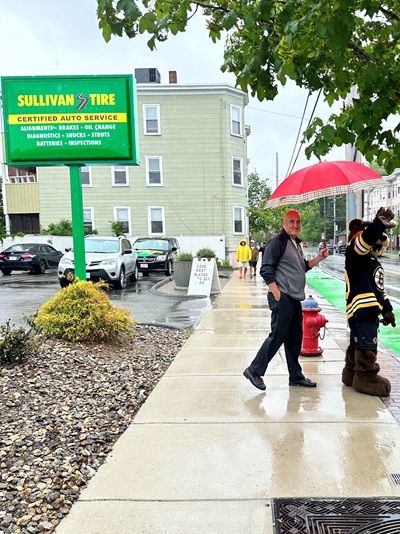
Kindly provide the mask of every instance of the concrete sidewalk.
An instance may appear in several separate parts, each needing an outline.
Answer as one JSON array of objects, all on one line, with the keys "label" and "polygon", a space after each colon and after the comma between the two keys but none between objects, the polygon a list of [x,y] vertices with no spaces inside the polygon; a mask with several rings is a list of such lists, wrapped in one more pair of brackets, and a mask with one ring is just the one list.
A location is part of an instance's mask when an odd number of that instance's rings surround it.
[{"label": "concrete sidewalk", "polygon": [[242,374],[269,332],[270,318],[266,296],[267,289],[260,278],[241,280],[235,272],[197,328],[110,454],[70,512],[56,530],[57,534],[188,534],[272,534],[274,530],[273,503],[278,498],[400,497],[400,486],[393,482],[392,474],[400,471],[400,425],[381,399],[360,394],[340,382],[347,339],[345,316],[310,288],[329,321],[325,337],[320,344],[324,351],[321,357],[301,357],[305,375],[318,382],[317,389],[289,387],[284,353],[276,354],[265,377],[267,392],[258,392]]}]

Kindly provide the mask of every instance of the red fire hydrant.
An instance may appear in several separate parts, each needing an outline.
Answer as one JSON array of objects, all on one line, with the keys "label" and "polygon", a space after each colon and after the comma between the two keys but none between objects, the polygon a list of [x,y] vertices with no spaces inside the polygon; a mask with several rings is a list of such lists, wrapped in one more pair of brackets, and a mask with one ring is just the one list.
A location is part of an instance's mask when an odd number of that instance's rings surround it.
[{"label": "red fire hydrant", "polygon": [[316,300],[310,295],[303,303],[302,311],[303,315],[303,336],[300,354],[306,356],[318,356],[322,354],[323,350],[318,345],[318,341],[320,337],[320,329],[324,327],[328,321],[324,316],[319,313],[321,311]]}]

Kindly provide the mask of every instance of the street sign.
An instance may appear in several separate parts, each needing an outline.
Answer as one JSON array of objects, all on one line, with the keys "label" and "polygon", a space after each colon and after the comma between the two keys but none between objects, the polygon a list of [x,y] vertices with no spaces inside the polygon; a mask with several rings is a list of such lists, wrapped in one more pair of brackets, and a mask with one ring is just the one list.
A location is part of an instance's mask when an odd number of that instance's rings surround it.
[{"label": "street sign", "polygon": [[137,121],[137,109],[134,78],[130,75],[100,75],[96,76],[39,77],[2,77],[2,92],[6,153],[6,161],[9,166],[30,166],[89,164],[108,164],[139,165],[139,157]]}]

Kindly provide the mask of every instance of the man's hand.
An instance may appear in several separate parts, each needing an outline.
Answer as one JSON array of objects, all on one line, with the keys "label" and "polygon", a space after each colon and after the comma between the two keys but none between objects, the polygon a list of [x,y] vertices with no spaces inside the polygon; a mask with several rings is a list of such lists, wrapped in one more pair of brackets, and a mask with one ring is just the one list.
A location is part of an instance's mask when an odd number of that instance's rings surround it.
[{"label": "man's hand", "polygon": [[326,246],[325,248],[323,248],[319,251],[318,255],[320,258],[320,260],[326,259],[329,255],[329,250]]},{"label": "man's hand", "polygon": [[383,317],[382,324],[386,326],[390,324],[394,327],[396,326],[395,317],[394,313],[391,311],[383,313]]},{"label": "man's hand", "polygon": [[381,207],[378,211],[376,217],[380,219],[382,223],[387,227],[385,228],[391,228],[395,226],[396,226],[396,222],[394,221],[393,220],[395,216],[392,210],[388,208],[388,209]]}]

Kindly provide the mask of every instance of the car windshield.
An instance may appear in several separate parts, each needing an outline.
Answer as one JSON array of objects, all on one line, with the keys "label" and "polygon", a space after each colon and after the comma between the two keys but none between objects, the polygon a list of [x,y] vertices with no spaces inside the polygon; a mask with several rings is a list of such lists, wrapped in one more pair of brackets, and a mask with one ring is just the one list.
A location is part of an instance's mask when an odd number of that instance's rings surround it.
[{"label": "car windshield", "polygon": [[94,240],[85,240],[85,251],[91,253],[115,253],[119,252],[119,242],[115,240],[111,240],[105,239],[103,240],[99,239]]},{"label": "car windshield", "polygon": [[168,242],[164,240],[141,240],[134,243],[134,249],[139,250],[158,250],[167,251],[168,249]]}]

